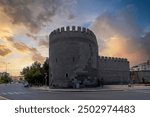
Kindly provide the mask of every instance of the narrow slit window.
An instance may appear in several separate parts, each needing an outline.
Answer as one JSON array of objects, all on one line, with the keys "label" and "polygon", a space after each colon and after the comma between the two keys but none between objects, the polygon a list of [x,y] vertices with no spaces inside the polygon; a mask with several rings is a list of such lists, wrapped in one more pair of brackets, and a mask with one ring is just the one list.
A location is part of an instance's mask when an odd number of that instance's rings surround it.
[{"label": "narrow slit window", "polygon": [[68,73],[65,74],[66,78],[68,78]]},{"label": "narrow slit window", "polygon": [[72,60],[73,60],[74,63],[75,61],[75,57],[74,56]]},{"label": "narrow slit window", "polygon": [[58,59],[57,61],[57,57],[55,61],[56,61],[57,64]]}]

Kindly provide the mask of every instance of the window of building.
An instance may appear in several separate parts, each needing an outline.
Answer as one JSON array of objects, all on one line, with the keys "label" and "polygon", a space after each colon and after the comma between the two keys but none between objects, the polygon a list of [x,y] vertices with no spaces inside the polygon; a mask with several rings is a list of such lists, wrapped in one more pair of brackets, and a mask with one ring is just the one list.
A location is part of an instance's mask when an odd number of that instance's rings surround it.
[{"label": "window of building", "polygon": [[75,57],[74,56],[72,60],[73,60],[74,63],[75,61]]},{"label": "window of building", "polygon": [[57,61],[57,57],[55,61],[56,61],[57,64],[58,59]]},{"label": "window of building", "polygon": [[65,74],[66,78],[68,78],[68,73]]}]

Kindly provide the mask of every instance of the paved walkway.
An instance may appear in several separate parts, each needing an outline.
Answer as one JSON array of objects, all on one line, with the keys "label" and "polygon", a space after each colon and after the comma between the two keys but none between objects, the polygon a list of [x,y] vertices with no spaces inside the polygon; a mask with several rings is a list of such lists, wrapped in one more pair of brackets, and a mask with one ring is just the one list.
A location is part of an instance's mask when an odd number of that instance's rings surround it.
[{"label": "paved walkway", "polygon": [[146,89],[150,89],[150,86],[140,85],[133,85],[130,87],[127,85],[104,85],[103,89],[102,87],[89,88],[85,88],[73,89],[50,89],[50,88],[45,86],[41,87],[30,87],[33,89],[43,90],[50,91],[54,91],[54,92],[58,91],[59,93],[59,91],[64,92],[91,92],[89,91],[93,92],[96,91],[94,92],[105,91],[118,91],[131,90]]}]

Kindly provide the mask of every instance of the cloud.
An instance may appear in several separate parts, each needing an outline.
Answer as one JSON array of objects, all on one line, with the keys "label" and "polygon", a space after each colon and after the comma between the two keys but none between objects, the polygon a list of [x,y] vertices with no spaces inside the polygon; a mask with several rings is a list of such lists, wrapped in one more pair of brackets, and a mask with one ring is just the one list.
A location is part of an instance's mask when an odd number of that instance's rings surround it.
[{"label": "cloud", "polygon": [[[47,51],[48,53],[48,39],[44,36],[49,34],[51,30],[52,30],[56,27],[59,27],[65,24],[67,19],[68,20],[72,21],[75,17],[75,16],[72,11],[74,3],[75,0],[0,0],[0,41],[3,41],[2,45],[0,48],[0,57],[2,57],[3,61],[8,61],[14,66],[18,69],[23,68],[19,66],[23,66],[26,65],[26,66],[32,62],[37,61],[43,62],[46,56],[48,56]],[[3,58],[8,54],[7,58]],[[16,62],[14,61],[18,60],[21,62]],[[26,61],[26,64],[23,62],[20,61]],[[17,59],[14,58],[16,57]]]},{"label": "cloud", "polygon": [[7,36],[3,39],[6,39],[11,46],[12,47],[16,49],[21,52],[29,51],[30,49],[28,46],[21,42],[18,42],[13,39],[15,38],[8,36],[10,37]]},{"label": "cloud", "polygon": [[150,58],[150,32],[146,32],[144,36],[143,37],[142,36],[140,40],[141,42],[141,48],[144,48],[145,51]]},{"label": "cloud", "polygon": [[28,46],[23,43],[19,42],[13,42],[13,47],[17,49],[17,50],[23,52],[31,50],[30,49]]},{"label": "cloud", "polygon": [[42,46],[48,48],[49,46],[49,37],[44,35],[38,36],[40,35],[36,36],[35,35],[28,33],[26,33],[26,35],[38,43],[38,46]]},{"label": "cloud", "polygon": [[99,16],[96,19],[92,24],[90,28],[93,30],[97,37],[99,46],[99,54],[102,55],[108,56],[123,57],[127,57],[131,64],[131,66],[142,62],[145,61],[150,58],[150,46],[149,48],[150,40],[149,42],[150,33],[146,33],[144,37],[141,36],[144,34],[144,33],[140,27],[136,22],[133,9],[130,9],[130,7],[126,7],[118,12],[109,12],[107,11],[103,13]]},{"label": "cloud", "polygon": [[47,36],[46,35],[44,39],[40,39],[38,44],[39,46],[43,46],[47,48],[49,47],[49,37]]},{"label": "cloud", "polygon": [[26,36],[34,40],[37,40],[37,37],[32,34],[28,33],[26,33]]},{"label": "cloud", "polygon": [[6,40],[10,43],[12,47],[16,49],[18,51],[24,54],[26,53],[27,54],[31,54],[31,57],[33,61],[37,61],[42,62],[44,61],[45,57],[44,57],[40,54],[36,48],[32,48],[21,42],[17,42],[12,38],[14,37],[5,37]]},{"label": "cloud", "polygon": [[11,50],[6,47],[7,46],[1,45],[0,46],[0,56],[5,56],[9,54],[10,52],[11,54]]},{"label": "cloud", "polygon": [[72,2],[68,0],[32,0],[0,0],[0,5],[1,11],[5,12],[6,15],[11,18],[11,23],[19,25],[24,25],[28,30],[29,28],[30,32],[35,33],[39,32],[41,29],[41,27],[45,26],[47,22],[52,21],[52,17],[56,15],[58,13],[65,12],[63,13],[68,13],[69,17],[72,18],[74,18],[69,14],[71,14],[68,9],[68,7],[72,7],[70,5]]}]

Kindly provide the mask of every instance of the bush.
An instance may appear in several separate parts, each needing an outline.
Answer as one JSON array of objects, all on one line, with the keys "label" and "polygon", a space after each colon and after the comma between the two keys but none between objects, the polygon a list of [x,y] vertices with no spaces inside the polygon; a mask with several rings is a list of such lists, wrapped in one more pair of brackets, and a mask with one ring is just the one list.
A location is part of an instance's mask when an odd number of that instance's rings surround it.
[{"label": "bush", "polygon": [[12,81],[12,80],[8,73],[4,72],[2,76],[0,78],[0,83],[8,83]]}]

